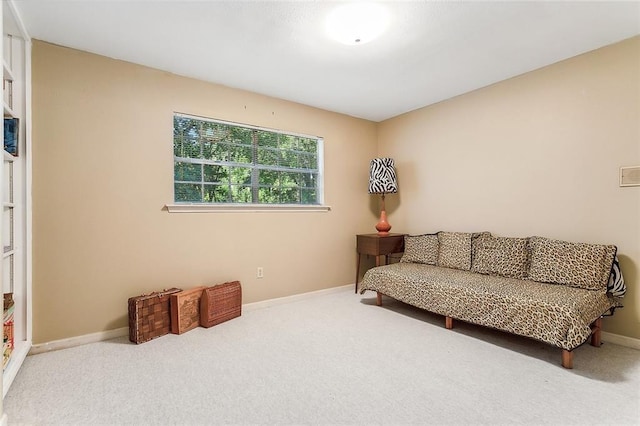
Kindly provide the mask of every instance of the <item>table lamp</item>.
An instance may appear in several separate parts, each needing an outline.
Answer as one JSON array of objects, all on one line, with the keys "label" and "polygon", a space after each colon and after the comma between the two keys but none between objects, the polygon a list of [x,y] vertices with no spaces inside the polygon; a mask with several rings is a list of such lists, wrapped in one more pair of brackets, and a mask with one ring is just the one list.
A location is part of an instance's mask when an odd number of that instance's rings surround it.
[{"label": "table lamp", "polygon": [[385,193],[396,193],[398,190],[394,161],[392,158],[374,158],[370,163],[369,194],[381,194],[382,200],[380,218],[376,228],[379,236],[384,236],[388,235],[392,225],[388,224],[385,208]]}]

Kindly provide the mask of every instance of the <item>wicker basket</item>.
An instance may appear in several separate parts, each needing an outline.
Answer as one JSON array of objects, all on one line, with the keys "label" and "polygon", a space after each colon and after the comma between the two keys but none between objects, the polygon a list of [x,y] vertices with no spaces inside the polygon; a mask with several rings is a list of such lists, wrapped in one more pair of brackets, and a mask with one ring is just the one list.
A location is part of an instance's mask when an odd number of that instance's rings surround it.
[{"label": "wicker basket", "polygon": [[200,301],[202,293],[205,287],[201,286],[193,289],[183,291],[171,295],[171,332],[175,334],[181,334],[200,326]]},{"label": "wicker basket", "polygon": [[200,301],[201,305],[200,312],[200,325],[207,328],[221,323],[240,316],[241,315],[242,297],[241,285],[239,281],[233,281],[211,287],[204,290]]},{"label": "wicker basket", "polygon": [[170,295],[182,291],[177,288],[172,288],[166,290],[129,298],[128,303],[129,327],[129,341],[139,344],[164,335],[171,331],[170,303]]}]

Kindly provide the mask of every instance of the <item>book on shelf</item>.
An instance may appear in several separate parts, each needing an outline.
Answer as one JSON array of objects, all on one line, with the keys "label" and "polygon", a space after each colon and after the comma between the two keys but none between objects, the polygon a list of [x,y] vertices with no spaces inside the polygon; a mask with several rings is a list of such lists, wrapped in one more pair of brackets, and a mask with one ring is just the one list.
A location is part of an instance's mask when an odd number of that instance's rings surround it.
[{"label": "book on shelf", "polygon": [[4,300],[3,323],[3,372],[10,360],[15,345],[14,334],[14,322],[15,304],[12,297],[12,293],[4,293]]},{"label": "book on shelf", "polygon": [[18,137],[19,127],[19,118],[10,118],[4,117],[4,147],[5,151],[14,156],[18,157],[18,151],[19,141]]}]

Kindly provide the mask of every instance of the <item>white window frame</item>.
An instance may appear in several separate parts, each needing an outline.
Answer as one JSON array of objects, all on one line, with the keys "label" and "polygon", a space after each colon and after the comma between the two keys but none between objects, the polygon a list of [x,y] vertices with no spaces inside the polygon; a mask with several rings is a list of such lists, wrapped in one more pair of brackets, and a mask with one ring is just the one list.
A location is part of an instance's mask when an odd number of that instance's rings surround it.
[{"label": "white window frame", "polygon": [[[176,202],[175,185],[175,164],[177,159],[184,163],[184,158],[173,155],[172,168],[172,193],[173,203],[164,205],[169,213],[186,213],[231,212],[235,211],[248,212],[283,211],[292,212],[296,211],[303,212],[325,212],[331,210],[330,206],[324,205],[324,139],[318,136],[286,131],[258,126],[216,119],[189,114],[174,112],[171,118],[180,117],[211,122],[229,126],[233,126],[274,133],[317,140],[317,204],[274,204],[252,203],[225,203],[191,202]],[[172,153],[175,146],[172,139]],[[187,158],[187,162],[193,161]]]}]

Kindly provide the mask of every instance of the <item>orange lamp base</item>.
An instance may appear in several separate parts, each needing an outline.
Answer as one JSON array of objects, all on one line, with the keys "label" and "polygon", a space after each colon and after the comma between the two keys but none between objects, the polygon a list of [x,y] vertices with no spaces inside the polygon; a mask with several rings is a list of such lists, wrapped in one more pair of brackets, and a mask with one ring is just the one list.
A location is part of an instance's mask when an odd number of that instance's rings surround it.
[{"label": "orange lamp base", "polygon": [[378,236],[385,236],[389,235],[389,231],[391,230],[391,226],[387,220],[386,209],[385,211],[384,199],[385,197],[383,193],[382,198],[382,207],[379,221],[375,227],[378,232]]}]

